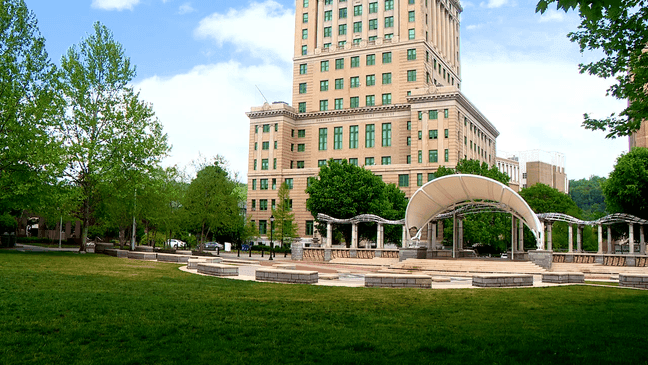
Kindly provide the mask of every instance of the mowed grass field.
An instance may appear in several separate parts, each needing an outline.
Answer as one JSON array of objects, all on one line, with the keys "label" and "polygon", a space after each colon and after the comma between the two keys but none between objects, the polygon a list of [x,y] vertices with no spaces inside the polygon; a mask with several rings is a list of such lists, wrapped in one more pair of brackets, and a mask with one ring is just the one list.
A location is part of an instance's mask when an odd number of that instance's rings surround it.
[{"label": "mowed grass field", "polygon": [[246,282],[187,274],[178,270],[179,265],[131,260],[91,254],[55,253],[26,253],[0,250],[0,364],[370,364],[590,364],[613,363],[646,364],[648,359],[648,291],[588,286],[574,286],[549,288],[433,290],[345,288]]}]

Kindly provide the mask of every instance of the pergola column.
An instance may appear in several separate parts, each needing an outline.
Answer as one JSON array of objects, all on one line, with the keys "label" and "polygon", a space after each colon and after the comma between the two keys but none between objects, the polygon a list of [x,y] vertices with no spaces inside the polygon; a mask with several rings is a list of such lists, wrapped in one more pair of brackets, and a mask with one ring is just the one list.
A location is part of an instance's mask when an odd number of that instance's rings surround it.
[{"label": "pergola column", "polygon": [[552,228],[553,222],[548,222],[547,229],[547,248],[550,252],[551,251],[553,250],[552,239]]},{"label": "pergola column", "polygon": [[384,228],[383,224],[379,223],[377,225],[377,249],[383,249],[384,247]]},{"label": "pergola column", "polygon": [[573,253],[573,228],[572,224],[568,224],[568,251],[569,253]]},{"label": "pergola column", "polygon": [[580,253],[582,252],[582,228],[584,228],[580,225],[578,225],[577,228],[577,252]]},{"label": "pergola column", "polygon": [[408,231],[405,225],[403,225],[402,228],[402,247],[409,247],[409,244],[407,240],[408,236]]},{"label": "pergola column", "polygon": [[644,236],[644,227],[645,226],[641,225],[639,226],[640,230],[640,233],[639,231],[640,237],[640,253],[643,255],[647,254],[646,253],[646,248]]},{"label": "pergola column", "polygon": [[634,254],[634,225],[633,223],[629,223],[629,242],[628,240],[629,246],[629,252],[630,254]]},{"label": "pergola column", "polygon": [[457,257],[457,223],[456,214],[454,214],[453,217],[453,233],[452,252],[452,257],[455,258]]},{"label": "pergola column", "polygon": [[612,238],[611,227],[609,224],[607,227],[607,252],[608,254],[612,254]]},{"label": "pergola column", "polygon": [[515,248],[517,240],[517,235],[516,222],[517,218],[513,215],[512,216],[511,235],[511,254],[513,259],[513,257],[515,252]]},{"label": "pergola column", "polygon": [[597,254],[602,254],[603,252],[603,243],[602,230],[602,226],[600,223],[598,226],[598,249]]},{"label": "pergola column", "polygon": [[326,243],[326,247],[331,248],[332,246],[332,224],[329,222],[327,222],[327,232]]},{"label": "pergola column", "polygon": [[352,237],[351,248],[358,248],[358,228],[357,223],[352,223]]},{"label": "pergola column", "polygon": [[458,249],[459,251],[463,251],[463,218],[464,217],[460,216],[458,218]]},{"label": "pergola column", "polygon": [[522,220],[520,219],[518,219],[518,224],[519,228],[518,229],[518,233],[519,251],[523,253],[524,251],[524,238],[523,240],[524,232],[524,225]]},{"label": "pergola column", "polygon": [[429,243],[428,248],[435,249],[436,249],[436,234],[437,236],[436,227],[436,222],[431,222],[429,223],[428,224],[428,239]]}]

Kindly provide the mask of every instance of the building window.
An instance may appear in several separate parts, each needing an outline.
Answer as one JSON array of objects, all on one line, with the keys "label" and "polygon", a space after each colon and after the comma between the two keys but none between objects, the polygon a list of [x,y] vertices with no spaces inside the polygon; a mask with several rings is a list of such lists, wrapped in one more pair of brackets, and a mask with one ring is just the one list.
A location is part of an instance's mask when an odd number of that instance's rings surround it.
[{"label": "building window", "polygon": [[342,145],[343,145],[342,141],[343,137],[343,127],[335,127],[334,130],[334,149],[338,150],[343,148]]},{"label": "building window", "polygon": [[383,64],[387,64],[392,62],[392,53],[390,52],[384,52],[382,55],[382,62]]},{"label": "building window", "polygon": [[344,48],[346,44],[346,41],[342,40],[344,41],[339,41],[338,44],[338,48]]},{"label": "building window", "polygon": [[379,12],[378,11],[378,3],[376,2],[371,2],[373,3],[369,3],[369,12],[370,14]]},{"label": "building window", "polygon": [[324,27],[324,31],[323,33],[324,37],[331,37],[332,33],[332,27],[328,26],[330,27]]},{"label": "building window", "polygon": [[351,68],[359,67],[360,65],[359,56],[354,56],[356,57],[351,57]]},{"label": "building window", "polygon": [[328,109],[328,100],[320,100],[320,111],[327,111]]},{"label": "building window", "polygon": [[375,65],[375,54],[371,54],[366,56],[366,65],[369,66]]},{"label": "building window", "polygon": [[407,73],[407,81],[410,82],[416,81],[416,70],[408,70]]},{"label": "building window", "polygon": [[375,104],[375,95],[367,95],[366,98],[366,106],[374,106]]},{"label": "building window", "polygon": [[415,0],[408,0],[408,4],[412,5],[415,4]]},{"label": "building window", "polygon": [[448,118],[449,116],[449,111],[448,109],[444,109],[444,118]]},{"label": "building window", "polygon": [[365,160],[365,165],[367,166],[371,166],[375,164],[374,159],[374,157],[366,157]]},{"label": "building window", "polygon": [[298,107],[298,112],[302,113],[306,112],[306,102],[299,102]]},{"label": "building window", "polygon": [[320,64],[320,70],[321,72],[325,72],[329,71],[329,61],[321,61]]},{"label": "building window", "polygon": [[366,148],[370,148],[374,147],[375,141],[375,125],[373,124],[367,124],[365,128],[365,146]]},{"label": "building window", "polygon": [[303,0],[303,7],[306,8],[309,6],[309,0]]},{"label": "building window", "polygon": [[350,100],[350,108],[355,108],[359,107],[359,97],[351,97]]},{"label": "building window", "polygon": [[411,130],[411,121],[408,121],[407,124],[407,129],[408,131]]},{"label": "building window", "polygon": [[330,10],[324,12],[324,21],[331,21],[332,19],[332,11]]},{"label": "building window", "polygon": [[305,144],[298,144],[298,152],[305,152]]},{"label": "building window", "polygon": [[392,74],[390,73],[383,73],[382,76],[382,84],[391,84],[392,80]]},{"label": "building window", "polygon": [[338,98],[334,100],[334,108],[335,110],[339,110],[343,109],[343,100],[342,98]]},{"label": "building window", "polygon": [[384,165],[391,165],[391,156],[383,156],[381,159],[381,164]]},{"label": "building window", "polygon": [[300,64],[299,67],[299,74],[306,74],[307,72],[307,64]]},{"label": "building window", "polygon": [[252,179],[252,190],[256,190],[256,179]]},{"label": "building window", "polygon": [[385,17],[385,28],[389,28],[393,27],[394,23],[394,19],[393,16],[388,16],[390,17]]},{"label": "building window", "polygon": [[391,93],[385,93],[387,94],[382,94],[382,105],[390,105],[392,102],[392,97]]},{"label": "building window", "polygon": [[260,190],[268,190],[268,179],[260,179],[260,183],[259,186]]},{"label": "building window", "polygon": [[366,86],[374,86],[375,84],[375,75],[367,75],[366,78]]},{"label": "building window", "polygon": [[261,170],[268,170],[268,159],[262,159],[261,168]]},{"label": "building window", "polygon": [[359,79],[359,77],[357,76],[355,77],[351,77],[350,80],[350,88],[356,88],[360,86]]},{"label": "building window", "polygon": [[263,127],[263,132],[265,133],[269,133],[270,131],[270,125],[268,124],[264,124]]},{"label": "building window", "polygon": [[408,32],[408,39],[411,40],[415,39],[415,29],[409,29]]},{"label": "building window", "polygon": [[392,136],[392,132],[391,123],[383,123],[382,126],[382,145],[383,147],[387,147],[391,146]]},{"label": "building window", "polygon": [[308,29],[303,29],[302,32],[302,39],[308,39]]},{"label": "building window", "polygon": [[444,138],[449,138],[449,129],[445,129],[444,132]]},{"label": "building window", "polygon": [[272,181],[272,190],[276,190],[276,178],[273,178]]},{"label": "building window", "polygon": [[378,28],[378,20],[376,19],[372,19],[370,20],[369,21],[369,30],[377,30]]},{"label": "building window", "polygon": [[449,149],[445,149],[444,152],[444,160],[445,162],[449,162]]},{"label": "building window", "polygon": [[436,177],[434,173],[428,173],[427,176],[428,182],[434,180]]},{"label": "building window", "polygon": [[267,233],[267,221],[265,220],[259,220],[259,234],[262,235],[266,235]]},{"label": "building window", "polygon": [[303,169],[305,166],[305,161],[297,161],[297,169]]},{"label": "building window", "polygon": [[277,167],[277,158],[273,158],[273,169],[276,169]]},{"label": "building window", "polygon": [[352,149],[357,149],[358,147],[358,127],[359,126],[355,125],[349,127],[349,148]]},{"label": "building window", "polygon": [[385,11],[392,10],[393,10],[394,6],[394,0],[385,0]]},{"label": "building window", "polygon": [[362,5],[358,5],[354,6],[354,16],[358,16],[362,15]]},{"label": "building window", "polygon": [[429,139],[437,139],[438,137],[438,131],[436,130],[429,130]]},{"label": "building window", "polygon": [[354,22],[353,25],[353,31],[354,33],[358,33],[362,32],[362,22]]},{"label": "building window", "polygon": [[399,174],[399,187],[408,187],[409,185],[409,175],[407,174]]},{"label": "building window", "polygon": [[422,186],[423,182],[423,174],[421,173],[417,173],[417,186]]},{"label": "building window", "polygon": [[410,22],[414,22],[415,20],[415,11],[409,11],[408,14],[408,21]]},{"label": "building window", "polygon": [[422,131],[418,131],[418,140],[422,140]]},{"label": "building window", "polygon": [[418,153],[418,163],[422,163],[422,150],[419,150]]},{"label": "building window", "polygon": [[308,23],[308,13],[303,13],[303,18],[302,16],[303,23]]},{"label": "building window", "polygon": [[340,35],[346,35],[347,31],[347,26],[346,24],[342,24],[338,26],[339,34]]},{"label": "building window", "polygon": [[327,150],[327,128],[320,128],[319,131],[319,150]]},{"label": "building window", "polygon": [[254,144],[254,149],[256,152],[258,145],[258,144],[256,141]]},{"label": "building window", "polygon": [[320,91],[328,91],[328,87],[329,83],[328,80],[323,80],[321,81],[320,82]]},{"label": "building window", "polygon": [[434,120],[438,119],[438,111],[436,110],[430,110],[428,114],[428,119],[433,120]]},{"label": "building window", "polygon": [[262,142],[262,149],[265,150],[269,150],[269,141],[266,141]]},{"label": "building window", "polygon": [[342,19],[347,18],[347,8],[340,8],[339,11],[339,18]]},{"label": "building window", "polygon": [[344,67],[344,59],[336,59],[335,62],[335,69],[343,69]]},{"label": "building window", "polygon": [[335,88],[336,90],[343,89],[344,87],[344,79],[340,78],[335,80]]},{"label": "building window", "polygon": [[285,182],[288,187],[288,189],[293,189],[293,178],[287,178],[286,177]]},{"label": "building window", "polygon": [[307,45],[303,45],[301,49],[301,55],[307,55],[308,51],[307,50]]},{"label": "building window", "polygon": [[305,222],[305,235],[310,236],[312,236],[314,233],[314,222],[311,220]]},{"label": "building window", "polygon": [[318,167],[325,166],[326,164],[326,160],[318,160]]},{"label": "building window", "polygon": [[411,138],[409,135],[407,138],[407,146],[411,146]]},{"label": "building window", "polygon": [[410,60],[416,60],[416,49],[408,49],[407,52],[407,59]]},{"label": "building window", "polygon": [[429,163],[437,163],[438,161],[438,151],[436,150],[429,150]]},{"label": "building window", "polygon": [[298,130],[298,138],[305,138],[306,134],[306,133],[305,129],[300,129],[302,130]]},{"label": "building window", "polygon": [[358,159],[356,158],[349,158],[349,164],[356,166],[358,166]]},{"label": "building window", "polygon": [[307,91],[307,84],[305,83],[300,83],[299,86],[299,94],[305,94]]}]

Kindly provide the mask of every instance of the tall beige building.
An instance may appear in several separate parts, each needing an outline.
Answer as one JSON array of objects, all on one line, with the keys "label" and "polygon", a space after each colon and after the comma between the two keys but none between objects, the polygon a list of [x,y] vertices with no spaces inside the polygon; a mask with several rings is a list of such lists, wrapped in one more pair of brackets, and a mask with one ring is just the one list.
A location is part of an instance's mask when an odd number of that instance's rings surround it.
[{"label": "tall beige building", "polygon": [[294,213],[301,237],[313,236],[313,218],[306,208],[308,178],[317,176],[320,166],[330,159],[343,159],[371,170],[386,182],[397,184],[408,197],[433,176],[440,165],[452,167],[462,158],[475,159],[494,165],[498,131],[460,91],[459,15],[462,10],[458,2],[429,0],[297,0],[294,47],[293,106],[283,103],[265,104],[247,113],[250,119],[248,190],[248,212],[264,234],[268,229],[271,210],[276,202],[278,185],[286,181],[292,188],[291,195]]},{"label": "tall beige building", "polygon": [[639,147],[648,148],[648,121],[642,121],[640,129],[629,136],[629,151],[634,147]]}]

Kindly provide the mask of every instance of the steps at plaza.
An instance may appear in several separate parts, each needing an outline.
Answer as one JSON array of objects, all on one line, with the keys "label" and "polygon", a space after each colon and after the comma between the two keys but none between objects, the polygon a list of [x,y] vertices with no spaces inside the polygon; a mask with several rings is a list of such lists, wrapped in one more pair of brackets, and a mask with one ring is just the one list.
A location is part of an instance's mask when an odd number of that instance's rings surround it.
[{"label": "steps at plaza", "polygon": [[617,266],[607,266],[599,264],[568,263],[567,263],[553,263],[552,266],[551,271],[558,272],[580,272],[586,274],[648,274],[648,267],[639,267]]},{"label": "steps at plaza", "polygon": [[468,259],[470,260],[455,259],[451,260],[439,259],[409,259],[390,266],[391,269],[398,269],[439,272],[460,273],[507,273],[534,274],[538,275],[548,271],[529,261],[482,260]]}]

